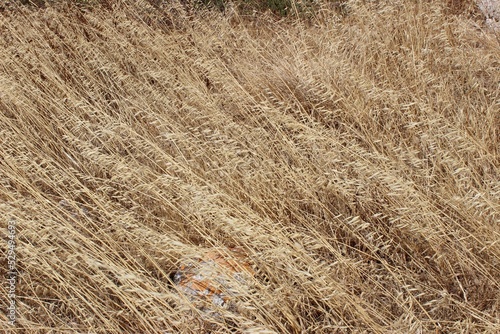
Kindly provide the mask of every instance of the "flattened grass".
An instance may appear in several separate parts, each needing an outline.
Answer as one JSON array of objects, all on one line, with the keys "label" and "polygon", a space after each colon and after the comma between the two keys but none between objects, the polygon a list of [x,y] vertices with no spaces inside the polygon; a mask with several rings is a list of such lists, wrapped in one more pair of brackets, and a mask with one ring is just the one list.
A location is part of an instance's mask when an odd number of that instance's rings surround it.
[{"label": "flattened grass", "polygon": [[[194,15],[178,2],[160,9],[148,3],[122,2],[82,9],[68,4],[36,10],[21,9],[0,13],[0,226],[6,228],[9,216],[17,220],[17,329],[30,333],[54,331],[119,333],[126,332],[158,332],[357,333],[499,332],[500,167],[499,38],[465,16],[450,16],[442,3],[391,1],[368,4],[352,1],[344,15],[325,5],[313,21],[277,20],[266,13],[255,17],[207,12]],[[246,250],[257,272],[252,288],[243,292],[236,309],[217,309],[218,317],[209,318],[173,287],[169,277],[178,269],[179,261],[206,251],[236,246]],[[2,256],[0,274],[6,275],[6,256]],[[0,295],[8,295],[3,283]]]}]

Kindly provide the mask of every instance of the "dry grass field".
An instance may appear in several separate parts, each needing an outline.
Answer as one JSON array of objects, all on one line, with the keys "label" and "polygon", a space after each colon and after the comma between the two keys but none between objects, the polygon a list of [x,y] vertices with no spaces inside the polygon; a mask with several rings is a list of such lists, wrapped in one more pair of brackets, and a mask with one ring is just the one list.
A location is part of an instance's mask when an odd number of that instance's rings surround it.
[{"label": "dry grass field", "polygon": [[[451,1],[349,1],[342,6],[324,2],[313,14],[280,18],[269,13],[193,10],[178,2],[108,0],[91,5],[58,3],[44,8],[5,6],[0,13],[0,222],[2,232],[0,268],[0,332],[15,333],[500,333],[500,37],[485,28],[478,12],[448,5]],[[232,289],[221,302],[191,295],[179,283],[180,268],[201,267],[204,255],[211,258]],[[8,230],[15,222],[16,294],[16,320],[9,324]],[[248,273],[244,279],[228,272],[237,268]]]}]

